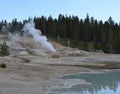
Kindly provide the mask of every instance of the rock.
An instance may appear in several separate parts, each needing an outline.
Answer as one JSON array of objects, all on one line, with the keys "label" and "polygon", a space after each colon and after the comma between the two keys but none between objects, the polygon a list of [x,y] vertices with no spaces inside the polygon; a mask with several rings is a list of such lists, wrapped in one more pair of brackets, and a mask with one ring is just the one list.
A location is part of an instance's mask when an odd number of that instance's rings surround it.
[{"label": "rock", "polygon": [[16,56],[21,55],[26,55],[30,54],[26,51],[20,51],[20,52],[16,54]]},{"label": "rock", "polygon": [[80,50],[76,50],[78,51],[68,52],[67,55],[72,56],[82,56],[86,54]]},{"label": "rock", "polygon": [[48,55],[44,50],[38,49],[27,49],[30,54],[32,55],[43,56],[47,56]]}]

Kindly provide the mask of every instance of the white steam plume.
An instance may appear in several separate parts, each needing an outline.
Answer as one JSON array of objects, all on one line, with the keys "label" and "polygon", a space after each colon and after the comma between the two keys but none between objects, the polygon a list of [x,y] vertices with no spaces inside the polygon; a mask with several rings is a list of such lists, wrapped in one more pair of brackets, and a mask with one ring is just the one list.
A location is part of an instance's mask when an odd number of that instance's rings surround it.
[{"label": "white steam plume", "polygon": [[27,35],[31,35],[35,41],[36,43],[40,44],[41,48],[48,51],[55,52],[56,52],[56,51],[52,45],[52,44],[47,41],[47,37],[42,35],[41,36],[41,31],[37,29],[35,29],[35,25],[32,19],[31,21],[27,22],[24,26],[22,30],[24,31],[25,37]]}]

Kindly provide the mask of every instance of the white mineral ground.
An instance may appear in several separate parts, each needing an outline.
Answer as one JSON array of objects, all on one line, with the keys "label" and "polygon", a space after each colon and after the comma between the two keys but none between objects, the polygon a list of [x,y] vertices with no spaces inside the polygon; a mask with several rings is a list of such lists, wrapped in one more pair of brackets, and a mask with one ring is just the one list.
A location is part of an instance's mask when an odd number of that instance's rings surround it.
[{"label": "white mineral ground", "polygon": [[[55,48],[57,52],[55,53],[46,52],[37,48],[40,48],[35,46],[31,39],[27,40],[21,41],[17,44],[16,45],[20,44],[21,47],[17,47],[20,49],[15,49],[12,45],[16,43],[11,44],[11,42],[6,40],[6,43],[10,45],[10,46],[14,48],[10,48],[10,56],[0,57],[0,63],[6,63],[7,67],[8,68],[0,68],[0,94],[48,94],[49,89],[59,86],[64,87],[68,86],[68,87],[75,84],[90,84],[88,83],[87,83],[83,80],[61,80],[56,78],[66,74],[69,74],[81,72],[88,72],[92,73],[96,72],[105,71],[111,70],[115,68],[119,69],[120,65],[120,55],[99,53],[89,52],[84,51],[63,46],[57,43],[53,42],[52,43]],[[3,42],[4,36],[0,36],[0,44],[4,43]]]}]

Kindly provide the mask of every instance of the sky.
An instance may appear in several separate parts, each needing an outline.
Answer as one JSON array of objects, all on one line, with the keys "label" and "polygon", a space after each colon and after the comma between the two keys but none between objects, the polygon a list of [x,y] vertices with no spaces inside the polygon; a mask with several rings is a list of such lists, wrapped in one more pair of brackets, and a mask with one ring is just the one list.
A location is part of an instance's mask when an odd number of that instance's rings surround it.
[{"label": "sky", "polygon": [[88,13],[90,17],[94,17],[95,19],[100,20],[106,21],[111,15],[112,19],[116,22],[119,22],[120,20],[120,0],[0,0],[0,22],[3,18],[3,20],[7,20],[7,22],[9,22],[13,20],[11,19],[17,18],[18,21],[23,21],[24,19],[28,19],[28,17],[30,17],[32,18],[36,16],[37,17],[41,17],[42,15],[46,17],[49,17],[50,15],[54,18],[58,18],[58,15],[61,14],[69,16],[70,15],[78,16],[80,19],[84,19]]}]

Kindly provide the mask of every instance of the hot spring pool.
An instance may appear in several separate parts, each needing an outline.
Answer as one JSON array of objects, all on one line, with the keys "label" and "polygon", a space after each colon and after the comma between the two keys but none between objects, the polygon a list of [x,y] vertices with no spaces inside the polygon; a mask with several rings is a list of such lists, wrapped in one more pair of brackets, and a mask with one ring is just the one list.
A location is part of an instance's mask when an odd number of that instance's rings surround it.
[{"label": "hot spring pool", "polygon": [[120,94],[120,71],[111,71],[113,72],[109,72],[93,73],[94,74],[86,73],[74,74],[70,75],[66,75],[62,77],[58,78],[63,80],[68,79],[83,79],[87,82],[92,84],[90,84],[82,85],[78,84],[71,86],[73,87],[67,88],[52,88],[50,91],[52,92],[48,94]]}]

